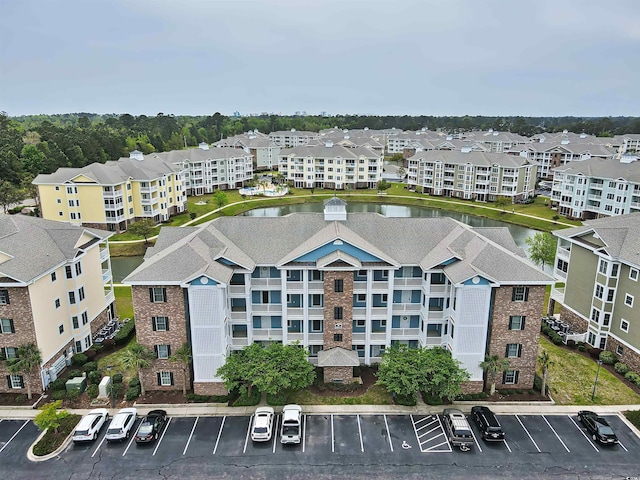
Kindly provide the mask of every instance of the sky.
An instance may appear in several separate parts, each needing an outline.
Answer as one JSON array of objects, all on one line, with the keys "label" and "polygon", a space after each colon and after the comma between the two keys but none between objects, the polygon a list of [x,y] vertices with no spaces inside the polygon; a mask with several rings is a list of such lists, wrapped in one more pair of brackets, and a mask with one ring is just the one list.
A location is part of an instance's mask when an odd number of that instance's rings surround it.
[{"label": "sky", "polygon": [[0,0],[0,109],[11,116],[76,112],[191,115],[276,113],[286,115],[302,112],[309,114],[414,115],[640,116],[640,0],[416,0],[265,0],[261,1],[171,0]]}]

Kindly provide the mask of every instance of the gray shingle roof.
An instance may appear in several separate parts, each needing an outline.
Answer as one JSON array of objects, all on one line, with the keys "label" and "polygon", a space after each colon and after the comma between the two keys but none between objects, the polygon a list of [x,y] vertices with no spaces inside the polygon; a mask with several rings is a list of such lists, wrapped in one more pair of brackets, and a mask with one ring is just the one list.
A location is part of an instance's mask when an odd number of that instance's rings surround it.
[{"label": "gray shingle roof", "polygon": [[588,177],[593,177],[613,180],[614,179],[623,178],[631,182],[640,183],[640,161],[635,161],[628,163],[624,163],[614,159],[593,158],[576,162],[571,162],[564,166],[555,168],[554,171],[573,174],[580,173]]},{"label": "gray shingle roof", "polygon": [[434,162],[439,160],[444,163],[457,164],[464,164],[469,163],[478,166],[490,166],[496,164],[504,167],[513,168],[519,167],[528,164],[536,165],[536,162],[519,155],[512,155],[501,153],[493,153],[474,151],[466,153],[460,151],[450,150],[432,150],[418,152],[409,160],[422,160]]},{"label": "gray shingle roof", "polygon": [[0,276],[12,278],[18,281],[27,283],[69,260],[73,260],[89,240],[79,243],[86,232],[93,239],[103,240],[111,236],[112,232],[70,225],[70,224],[21,215],[1,215],[0,220],[0,252],[12,257],[0,264]]},{"label": "gray shingle roof", "polygon": [[340,347],[336,347],[326,350],[320,350],[318,353],[318,367],[345,367],[358,366],[360,363],[357,351],[343,349]]}]

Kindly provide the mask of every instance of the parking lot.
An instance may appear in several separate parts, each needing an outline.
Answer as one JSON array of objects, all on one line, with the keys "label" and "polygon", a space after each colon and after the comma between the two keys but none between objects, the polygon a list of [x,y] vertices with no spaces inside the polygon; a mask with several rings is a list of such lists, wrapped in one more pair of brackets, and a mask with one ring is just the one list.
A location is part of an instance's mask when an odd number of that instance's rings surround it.
[{"label": "parking lot", "polygon": [[[280,415],[274,419],[274,436],[269,442],[257,443],[250,440],[251,416],[204,417],[171,417],[156,443],[138,446],[131,437],[127,441],[112,444],[105,441],[106,427],[95,442],[77,445],[71,444],[58,456],[67,466],[92,464],[98,461],[126,469],[128,465],[166,465],[178,461],[194,464],[204,461],[236,462],[242,458],[250,464],[340,464],[347,457],[361,456],[379,464],[414,463],[430,464],[453,460],[456,464],[499,465],[533,461],[531,455],[552,459],[552,463],[565,466],[574,463],[584,465],[599,463],[625,465],[637,470],[640,440],[617,415],[605,416],[620,439],[619,445],[605,448],[592,440],[574,415],[498,415],[507,437],[504,442],[488,443],[483,441],[474,423],[470,421],[474,435],[474,447],[467,453],[451,446],[443,430],[442,419],[439,415],[303,415],[303,435],[300,445],[281,445],[277,433],[280,426]],[[32,421],[0,420],[0,466],[24,467],[30,463],[25,456],[27,449],[39,433]],[[138,418],[133,431],[137,431],[142,419]]]}]

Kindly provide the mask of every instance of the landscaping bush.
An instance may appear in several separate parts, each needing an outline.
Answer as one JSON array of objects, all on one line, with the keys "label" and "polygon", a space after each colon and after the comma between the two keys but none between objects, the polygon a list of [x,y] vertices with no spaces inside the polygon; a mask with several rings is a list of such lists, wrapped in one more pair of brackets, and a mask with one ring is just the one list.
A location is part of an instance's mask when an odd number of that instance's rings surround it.
[{"label": "landscaping bush", "polygon": [[83,369],[84,371],[88,373],[89,372],[97,371],[98,367],[98,366],[97,362],[88,362],[84,364]]},{"label": "landscaping bush", "polygon": [[[118,373],[119,374],[114,374],[112,377],[112,382],[116,384],[121,383],[122,383],[123,379],[123,375]],[[130,384],[131,386],[131,383]]]},{"label": "landscaping bush", "polygon": [[520,389],[516,389],[515,392],[517,394],[523,394],[524,392],[524,391]]},{"label": "landscaping bush", "polygon": [[534,396],[532,395],[536,395],[538,393],[534,390],[528,390],[528,394]]},{"label": "landscaping bush", "polygon": [[639,386],[640,386],[640,375],[634,372],[630,371],[624,375],[627,380]]},{"label": "landscaping bush", "polygon": [[66,390],[56,390],[52,392],[52,396],[51,394],[53,400],[63,400],[67,397],[67,393]]},{"label": "landscaping bush", "polygon": [[21,213],[21,212],[25,207],[22,205],[18,205],[18,206],[8,209],[8,214],[13,215]]},{"label": "landscaping bush", "polygon": [[395,404],[406,406],[415,406],[417,402],[416,400],[416,396],[414,395],[396,395],[394,400]]},{"label": "landscaping bush", "polygon": [[67,376],[68,378],[69,379],[83,376],[83,372],[80,370],[75,369],[70,371],[69,371]]},{"label": "landscaping bush", "polygon": [[82,353],[78,353],[72,356],[72,364],[75,365],[80,366],[85,364],[88,360],[87,356]]},{"label": "landscaping bush", "polygon": [[187,394],[187,401],[194,403],[227,403],[229,399],[228,395],[218,396],[212,396],[192,394]]},{"label": "landscaping bush", "polygon": [[88,378],[91,384],[97,386],[100,382],[102,378],[102,374],[98,371],[92,371],[88,373]]},{"label": "landscaping bush", "polygon": [[551,218],[555,221],[559,220],[560,218],[560,216],[559,215],[555,215]]},{"label": "landscaping bush", "polygon": [[588,351],[589,355],[593,358],[597,360],[599,357],[602,351],[601,349],[595,348],[589,348]]},{"label": "landscaping bush", "polygon": [[105,339],[102,343],[102,345],[103,349],[108,350],[112,350],[115,345],[115,340],[111,339]]},{"label": "landscaping bush", "polygon": [[622,362],[619,362],[614,365],[614,370],[618,373],[622,375],[624,375],[630,371],[630,369],[628,365]]},{"label": "landscaping bush", "polygon": [[67,399],[72,402],[75,402],[79,397],[81,393],[79,390],[71,390],[67,392]]},{"label": "landscaping bush", "polygon": [[357,390],[360,386],[360,384],[356,382],[344,383],[329,382],[325,384],[326,388],[329,390],[343,392],[353,392]]},{"label": "landscaping bush", "polygon": [[[141,392],[139,385],[137,386],[129,386],[125,394],[125,399],[128,401],[132,401],[138,398]],[[121,384],[115,384],[118,385],[123,385]]]},{"label": "landscaping bush", "polygon": [[94,344],[91,348],[90,350],[95,352],[96,354],[98,353],[103,349],[103,345],[101,344]]},{"label": "landscaping bush", "polygon": [[140,387],[140,381],[138,377],[133,377],[128,384],[129,387]]},{"label": "landscaping bush", "polygon": [[628,420],[635,426],[640,429],[640,410],[637,410],[633,411],[629,411],[625,412],[625,415]]},{"label": "landscaping bush", "polygon": [[577,350],[581,352],[585,352],[586,351],[586,347],[583,343],[583,345],[579,345],[577,346]]},{"label": "landscaping bush", "polygon": [[122,325],[114,337],[115,345],[124,345],[128,342],[135,332],[135,323],[132,319],[130,321]]},{"label": "landscaping bush", "polygon": [[[122,383],[112,383],[111,388],[112,390],[113,388],[113,394],[115,398],[121,397],[124,389],[124,387]],[[108,393],[110,394],[110,390]]]},{"label": "landscaping bush", "polygon": [[47,455],[51,453],[61,446],[64,441],[74,429],[82,416],[78,415],[72,414],[62,419],[61,419],[57,435],[53,429],[49,429],[36,445],[34,446],[33,451],[34,455],[39,456]]},{"label": "landscaping bush", "polygon": [[566,344],[568,348],[573,349],[577,348],[576,347],[576,342],[573,340],[569,339]]},{"label": "landscaping bush", "polygon": [[276,406],[280,406],[285,405],[288,403],[288,399],[286,393],[282,392],[275,394],[267,394],[266,396],[266,400],[268,405]]},{"label": "landscaping bush", "polygon": [[259,403],[261,398],[261,394],[258,390],[253,388],[250,396],[245,394],[241,394],[239,398],[234,401],[233,406],[253,406]]},{"label": "landscaping bush", "polygon": [[65,390],[66,388],[66,379],[62,378],[58,378],[52,382],[49,386],[50,387],[52,391],[56,391]]},{"label": "landscaping bush", "polygon": [[585,342],[583,341],[579,341],[575,344],[578,346],[585,346]]},{"label": "landscaping bush", "polygon": [[97,351],[93,349],[89,349],[85,351],[84,354],[90,362],[91,361],[95,358],[96,354],[97,356]]},{"label": "landscaping bush", "polygon": [[425,392],[421,392],[422,397],[424,402],[429,405],[435,406],[442,405],[443,403],[442,399],[438,397],[433,396]]},{"label": "landscaping bush", "polygon": [[561,336],[559,334],[555,333],[554,333],[551,338],[551,341],[556,345],[561,345],[563,344],[563,340]]},{"label": "landscaping bush", "polygon": [[607,365],[613,365],[618,362],[618,360],[617,356],[613,352],[606,350],[605,350],[601,352],[599,356],[599,360],[603,363]]},{"label": "landscaping bush", "polygon": [[87,387],[86,391],[88,396],[93,399],[97,397],[99,392],[99,388],[97,384],[92,384]]}]

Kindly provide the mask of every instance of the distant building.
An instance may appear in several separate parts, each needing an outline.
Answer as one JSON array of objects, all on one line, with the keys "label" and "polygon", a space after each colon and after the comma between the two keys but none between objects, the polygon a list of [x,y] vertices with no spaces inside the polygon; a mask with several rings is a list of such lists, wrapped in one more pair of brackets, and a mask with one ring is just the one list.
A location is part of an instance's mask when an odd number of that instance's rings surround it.
[{"label": "distant building", "polygon": [[289,131],[279,131],[273,132],[268,135],[271,140],[278,146],[286,148],[290,148],[310,144],[310,141],[318,139],[319,134],[315,132],[303,131],[296,131],[294,128]]},{"label": "distant building", "polygon": [[282,147],[278,145],[266,135],[255,130],[242,134],[227,138],[213,144],[214,147],[222,147],[241,148],[245,151],[253,155],[253,171],[271,170],[277,168],[279,156]]}]

